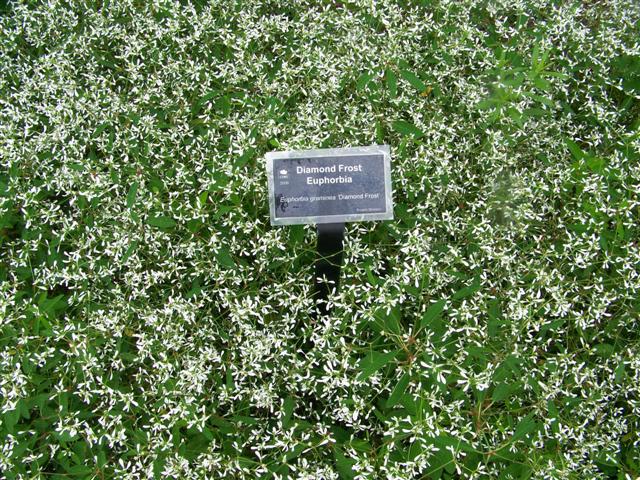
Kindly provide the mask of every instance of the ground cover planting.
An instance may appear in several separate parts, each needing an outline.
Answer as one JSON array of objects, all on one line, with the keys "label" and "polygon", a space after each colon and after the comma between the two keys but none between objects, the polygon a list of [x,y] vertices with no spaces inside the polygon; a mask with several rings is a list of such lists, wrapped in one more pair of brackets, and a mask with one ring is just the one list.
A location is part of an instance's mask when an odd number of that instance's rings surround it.
[{"label": "ground cover planting", "polygon": [[[640,162],[640,7],[636,1],[470,0],[326,1],[49,1],[0,2],[0,471],[5,478],[470,479],[634,479],[640,477]],[[264,155],[269,151],[375,145],[390,145],[395,219],[347,224],[340,289],[331,295],[331,315],[312,317],[316,230],[312,225],[270,226]]]}]

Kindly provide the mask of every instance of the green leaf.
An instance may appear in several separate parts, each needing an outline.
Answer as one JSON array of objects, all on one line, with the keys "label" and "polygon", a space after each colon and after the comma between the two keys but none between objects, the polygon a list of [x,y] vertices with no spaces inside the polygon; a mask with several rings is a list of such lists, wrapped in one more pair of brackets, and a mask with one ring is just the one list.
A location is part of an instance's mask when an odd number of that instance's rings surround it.
[{"label": "green leaf", "polygon": [[545,91],[549,91],[553,88],[550,82],[539,76],[538,76],[534,78],[533,82],[536,87],[541,90]]},{"label": "green leaf", "polygon": [[387,400],[385,407],[389,409],[396,405],[401,397],[404,393],[409,383],[410,379],[410,375],[407,371],[400,379],[394,388]]},{"label": "green leaf", "polygon": [[498,299],[494,299],[489,302],[488,307],[488,333],[489,337],[496,337],[500,327],[501,323],[501,309],[500,302]]},{"label": "green leaf", "polygon": [[153,479],[160,479],[164,478],[162,474],[166,460],[167,455],[163,452],[159,452],[156,458],[153,462]]},{"label": "green leaf", "polygon": [[8,411],[4,413],[4,425],[9,434],[13,434],[14,426],[18,423],[20,415],[19,414],[19,408]]},{"label": "green leaf", "polygon": [[397,78],[395,73],[391,69],[387,69],[385,73],[385,82],[391,98],[396,98],[397,94]]},{"label": "green leaf", "polygon": [[522,118],[540,118],[546,116],[550,114],[549,110],[546,110],[538,108],[526,108],[522,113]]},{"label": "green leaf", "polygon": [[221,266],[228,268],[235,268],[236,264],[229,252],[225,247],[220,247],[215,255],[218,262]]},{"label": "green leaf", "polygon": [[378,325],[382,327],[381,329],[394,334],[399,335],[403,332],[400,325],[400,308],[396,306],[392,308],[388,315],[387,313],[387,309],[384,307],[379,308],[374,315],[375,321]]},{"label": "green leaf", "polygon": [[532,65],[535,71],[540,71],[544,68],[544,64],[540,65],[539,63],[540,53],[540,45],[536,44],[534,47],[532,55]]},{"label": "green leaf", "polygon": [[378,144],[383,144],[385,143],[385,139],[384,130],[382,123],[378,120],[376,123],[376,140]]},{"label": "green leaf", "polygon": [[512,395],[513,392],[517,389],[517,385],[512,384],[508,383],[500,383],[496,385],[492,394],[492,400],[495,402],[500,402],[505,400]]},{"label": "green leaf", "polygon": [[615,351],[615,347],[613,345],[606,343],[602,343],[598,344],[593,347],[593,351],[598,355],[603,358],[609,358],[613,355]]},{"label": "green leaf", "polygon": [[479,290],[482,286],[478,283],[472,283],[472,284],[462,288],[456,292],[453,296],[453,300],[459,300],[470,296]]},{"label": "green leaf", "polygon": [[127,249],[122,259],[122,263],[124,264],[129,258],[138,246],[138,242],[137,241],[133,241]]},{"label": "green leaf", "polygon": [[438,301],[430,306],[424,314],[421,320],[420,327],[423,328],[427,326],[441,315],[444,309],[446,301],[444,299]]},{"label": "green leaf", "polygon": [[75,476],[83,477],[87,476],[94,471],[92,468],[87,465],[75,465],[69,467],[65,469],[67,473],[73,475],[71,476],[77,477]]},{"label": "green leaf", "polygon": [[586,155],[576,143],[569,139],[566,139],[565,142],[568,148],[576,160],[580,160],[586,156]]},{"label": "green leaf", "polygon": [[421,79],[416,75],[412,72],[408,70],[401,70],[400,73],[401,77],[409,83],[420,93],[421,93],[427,89],[427,87]]},{"label": "green leaf", "polygon": [[368,355],[361,359],[358,365],[360,372],[357,379],[361,381],[366,379],[375,373],[393,359],[397,355],[398,351],[384,353],[373,351]]},{"label": "green leaf", "polygon": [[292,415],[295,408],[295,399],[289,396],[284,400],[283,405],[283,411],[282,424],[284,428],[290,427],[291,419]]},{"label": "green leaf", "polygon": [[239,415],[234,416],[230,419],[235,423],[240,424],[251,425],[255,425],[259,423],[257,419],[249,416]]},{"label": "green leaf", "polygon": [[532,412],[522,419],[518,424],[512,437],[511,442],[515,442],[525,436],[529,433],[536,428],[536,423],[533,419],[534,413]]},{"label": "green leaf", "polygon": [[172,218],[165,216],[159,216],[157,217],[150,217],[147,221],[148,224],[152,226],[164,229],[169,229],[173,228],[178,224]]},{"label": "green leaf", "polygon": [[198,197],[199,207],[201,208],[205,206],[208,198],[208,193],[210,193],[206,190],[203,190]]},{"label": "green leaf", "polygon": [[103,124],[98,125],[92,136],[92,138],[97,138],[103,132],[108,128],[110,127],[110,124],[107,122],[101,123]]},{"label": "green leaf", "polygon": [[603,170],[605,165],[605,161],[604,159],[599,157],[590,156],[586,158],[586,163],[589,169],[590,170],[595,173],[602,173]]},{"label": "green leaf", "polygon": [[479,110],[489,110],[494,108],[500,104],[501,103],[497,100],[492,98],[487,98],[480,101],[476,104],[476,108]]},{"label": "green leaf", "polygon": [[422,137],[425,134],[412,123],[402,120],[397,120],[392,123],[392,128],[399,133],[406,136],[413,136],[416,138]]},{"label": "green leaf", "polygon": [[[214,193],[222,189],[230,182],[230,178],[224,172],[220,171],[215,171],[212,175],[214,182],[209,186],[208,191]],[[249,159],[249,155],[242,155],[236,162],[236,164],[239,168],[245,164],[246,164]]]},{"label": "green leaf", "polygon": [[285,461],[289,461],[294,459],[298,457],[306,447],[306,445],[304,444],[297,444],[292,450],[287,452],[284,457]]},{"label": "green leaf", "polygon": [[572,223],[567,225],[567,229],[568,229],[574,232],[582,234],[590,231],[590,229],[589,225],[581,223]]},{"label": "green leaf", "polygon": [[551,99],[548,98],[541,95],[536,94],[532,92],[523,92],[523,95],[539,102],[549,107],[553,108],[556,106],[555,102]]},{"label": "green leaf", "polygon": [[567,80],[571,78],[571,76],[567,74],[561,72],[549,71],[545,71],[541,73],[547,77],[552,77],[559,78],[563,80]]},{"label": "green leaf", "polygon": [[374,76],[373,74],[369,73],[364,73],[359,76],[359,77],[356,82],[356,88],[357,90],[361,90],[365,88],[373,78]]},{"label": "green leaf", "polygon": [[231,110],[231,104],[228,95],[223,95],[217,99],[214,104],[216,111],[222,115],[222,116],[226,117],[230,114]]},{"label": "green leaf", "polygon": [[295,246],[303,243],[304,241],[305,233],[303,225],[294,225],[289,228],[289,239],[292,246]]},{"label": "green leaf", "polygon": [[195,102],[193,103],[191,111],[192,115],[197,115],[205,104],[215,97],[215,96],[219,94],[219,91],[213,90],[202,96]]},{"label": "green leaf", "polygon": [[370,452],[372,448],[370,443],[363,439],[355,438],[351,440],[350,444],[353,449],[360,452],[367,453],[365,452]]},{"label": "green leaf", "polygon": [[226,429],[229,431],[235,431],[234,428],[234,424],[229,421],[223,417],[218,415],[213,415],[210,419],[211,424],[217,427]]},{"label": "green leaf", "polygon": [[126,202],[127,208],[131,208],[134,204],[135,202],[139,184],[137,183],[139,182],[134,182],[130,187],[127,196]]},{"label": "green leaf", "polygon": [[455,437],[445,433],[442,433],[436,437],[432,439],[433,444],[439,448],[445,450],[451,450],[447,447],[452,447],[456,451],[464,451],[470,453],[474,453],[475,451],[473,447],[462,437]]},{"label": "green leaf", "polygon": [[496,369],[493,376],[493,382],[499,382],[514,378],[516,379],[522,376],[522,370],[519,366],[523,361],[517,357],[513,355],[508,355],[500,364]]},{"label": "green leaf", "polygon": [[437,479],[441,478],[442,470],[449,465],[451,465],[454,463],[454,459],[453,455],[450,450],[438,447],[438,450],[433,453],[429,460],[429,465],[426,478],[432,478]]},{"label": "green leaf", "polygon": [[57,311],[63,309],[66,304],[66,300],[63,294],[58,295],[52,298],[47,298],[47,293],[42,293],[38,305],[40,312],[44,315],[55,315]]},{"label": "green leaf", "polygon": [[334,448],[334,453],[337,469],[341,476],[341,478],[350,480],[355,477],[355,473],[352,468],[356,461],[353,460],[346,457],[339,448]]}]

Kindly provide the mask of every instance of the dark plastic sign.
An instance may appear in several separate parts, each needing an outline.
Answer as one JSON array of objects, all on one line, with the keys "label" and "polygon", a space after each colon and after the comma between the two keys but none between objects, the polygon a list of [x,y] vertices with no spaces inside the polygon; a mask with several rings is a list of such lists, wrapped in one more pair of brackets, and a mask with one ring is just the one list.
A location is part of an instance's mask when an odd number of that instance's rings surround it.
[{"label": "dark plastic sign", "polygon": [[390,169],[390,150],[388,145],[378,146],[279,152],[269,152],[266,156],[271,224],[278,225],[333,223],[374,220],[385,220],[393,218],[393,210]]}]

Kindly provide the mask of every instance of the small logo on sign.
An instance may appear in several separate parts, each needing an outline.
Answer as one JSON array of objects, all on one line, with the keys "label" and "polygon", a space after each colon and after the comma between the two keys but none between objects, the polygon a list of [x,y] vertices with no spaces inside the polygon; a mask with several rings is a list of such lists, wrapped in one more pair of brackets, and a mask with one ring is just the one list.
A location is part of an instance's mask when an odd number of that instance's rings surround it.
[{"label": "small logo on sign", "polygon": [[289,172],[285,169],[281,169],[279,172],[280,175],[286,176],[288,173]]}]

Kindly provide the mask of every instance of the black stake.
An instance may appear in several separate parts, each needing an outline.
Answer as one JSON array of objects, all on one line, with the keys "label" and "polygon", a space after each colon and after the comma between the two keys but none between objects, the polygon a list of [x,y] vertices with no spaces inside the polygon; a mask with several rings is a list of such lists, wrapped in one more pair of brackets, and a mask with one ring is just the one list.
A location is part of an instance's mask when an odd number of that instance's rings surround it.
[{"label": "black stake", "polygon": [[[331,313],[327,303],[329,294],[332,287],[338,288],[343,251],[343,242],[345,231],[345,222],[331,223],[317,224],[317,248],[318,256],[316,261],[315,286],[314,298],[316,299],[317,311],[320,315],[326,315]],[[313,317],[316,318],[316,312],[314,311]]]}]

